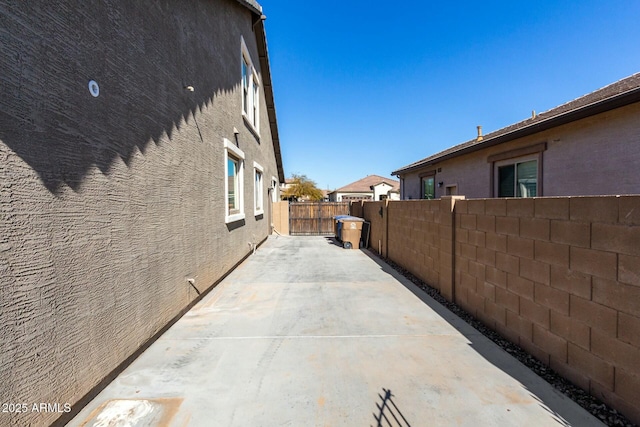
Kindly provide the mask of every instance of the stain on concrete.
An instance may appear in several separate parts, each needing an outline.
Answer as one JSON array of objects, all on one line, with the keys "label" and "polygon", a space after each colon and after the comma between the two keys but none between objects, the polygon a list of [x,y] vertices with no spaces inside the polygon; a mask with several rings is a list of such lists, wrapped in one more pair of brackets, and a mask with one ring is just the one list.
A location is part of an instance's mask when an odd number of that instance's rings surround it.
[{"label": "stain on concrete", "polygon": [[90,416],[82,425],[82,427],[122,427],[126,426],[149,427],[163,427],[169,425],[177,412],[183,400],[182,398],[158,398],[156,399],[116,399],[107,401],[93,412]]}]

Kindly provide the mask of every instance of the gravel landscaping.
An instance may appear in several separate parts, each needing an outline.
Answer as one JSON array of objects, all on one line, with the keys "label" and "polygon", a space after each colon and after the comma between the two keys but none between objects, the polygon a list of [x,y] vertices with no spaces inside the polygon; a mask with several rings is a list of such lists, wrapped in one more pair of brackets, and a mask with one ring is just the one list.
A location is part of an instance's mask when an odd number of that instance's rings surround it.
[{"label": "gravel landscaping", "polygon": [[506,351],[558,390],[574,401],[608,426],[638,427],[622,415],[585,391],[565,379],[517,345],[508,341],[475,318],[459,306],[445,299],[438,291],[390,260],[380,257],[385,262],[425,292],[432,298],[455,314]]}]

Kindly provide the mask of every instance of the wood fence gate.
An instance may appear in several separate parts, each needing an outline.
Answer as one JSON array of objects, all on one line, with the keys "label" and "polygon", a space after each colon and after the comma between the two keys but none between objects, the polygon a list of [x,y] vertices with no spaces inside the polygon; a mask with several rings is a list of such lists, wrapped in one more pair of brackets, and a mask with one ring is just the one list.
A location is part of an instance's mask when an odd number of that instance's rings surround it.
[{"label": "wood fence gate", "polygon": [[337,215],[349,215],[349,202],[294,202],[289,204],[289,229],[290,235],[295,236],[328,235],[333,235],[334,231],[333,222],[333,217]]}]

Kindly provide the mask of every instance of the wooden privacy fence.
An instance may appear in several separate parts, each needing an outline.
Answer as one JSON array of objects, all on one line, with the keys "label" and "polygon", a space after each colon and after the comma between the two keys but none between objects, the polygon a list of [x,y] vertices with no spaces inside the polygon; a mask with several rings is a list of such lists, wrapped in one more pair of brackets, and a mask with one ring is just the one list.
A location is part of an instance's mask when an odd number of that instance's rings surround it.
[{"label": "wooden privacy fence", "polygon": [[350,202],[294,202],[289,204],[289,233],[294,236],[327,235],[331,235],[334,233],[333,222],[333,217],[337,215],[348,215]]}]

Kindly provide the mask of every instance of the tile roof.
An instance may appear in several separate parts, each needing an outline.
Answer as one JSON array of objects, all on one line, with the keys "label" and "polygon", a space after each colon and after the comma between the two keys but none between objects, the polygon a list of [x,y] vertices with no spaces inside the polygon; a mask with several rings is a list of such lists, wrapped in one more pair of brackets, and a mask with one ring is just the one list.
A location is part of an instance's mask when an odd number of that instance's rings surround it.
[{"label": "tile roof", "polygon": [[436,161],[458,156],[475,150],[511,140],[541,131],[611,109],[620,107],[639,100],[640,90],[640,72],[583,96],[522,121],[516,123],[483,136],[482,140],[473,139],[457,145],[396,170],[392,175],[426,166]]},{"label": "tile roof", "polygon": [[399,181],[394,179],[380,176],[376,175],[368,175],[368,176],[357,181],[353,182],[334,191],[335,192],[372,192],[371,187],[384,182],[392,186],[394,191],[399,189]]}]

